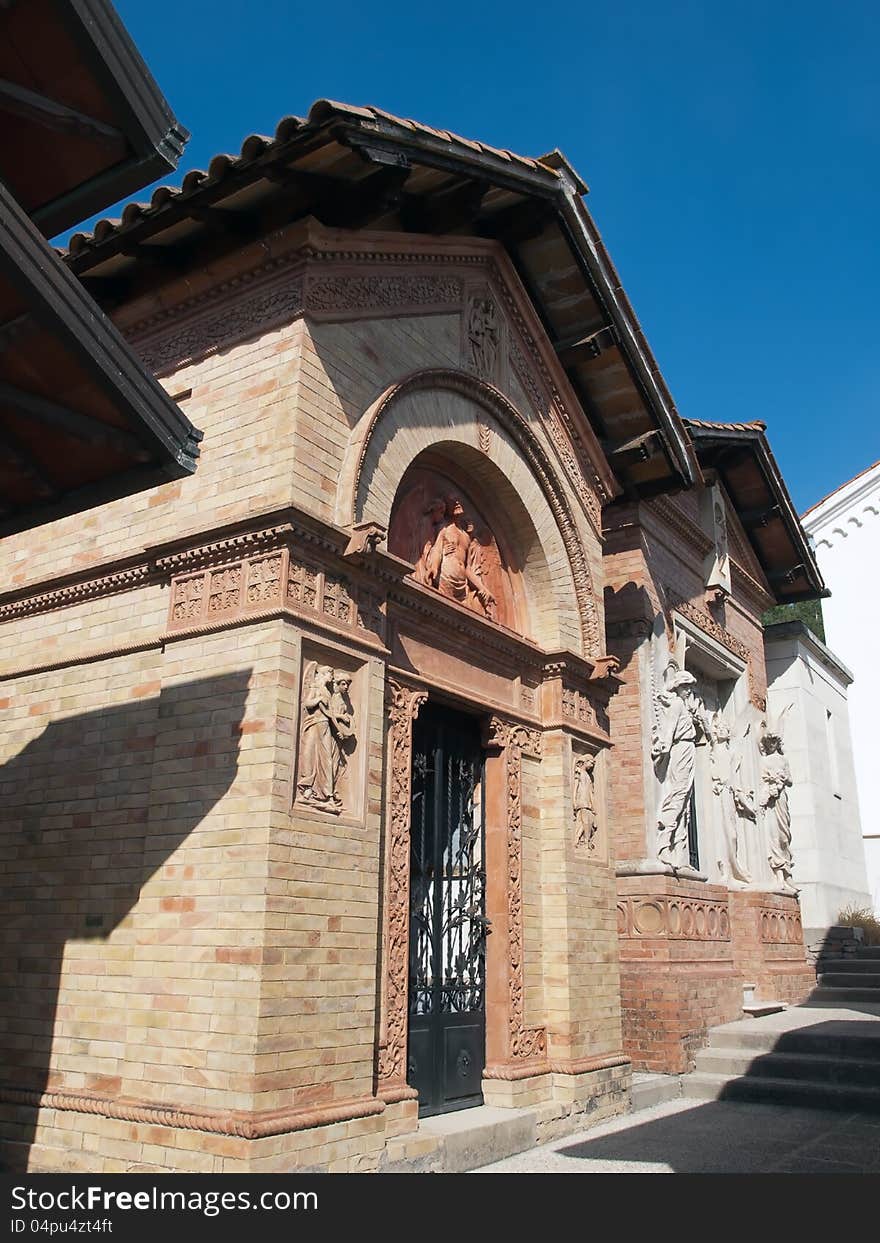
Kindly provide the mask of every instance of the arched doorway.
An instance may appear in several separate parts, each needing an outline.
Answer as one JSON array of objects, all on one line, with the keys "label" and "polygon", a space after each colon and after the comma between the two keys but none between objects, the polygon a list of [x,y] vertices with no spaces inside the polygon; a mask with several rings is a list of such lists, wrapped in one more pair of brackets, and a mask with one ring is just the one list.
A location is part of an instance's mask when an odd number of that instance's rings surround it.
[{"label": "arched doorway", "polygon": [[383,872],[376,1053],[376,1092],[389,1105],[431,1114],[481,1103],[513,1105],[527,1091],[548,1093],[551,1075],[590,1072],[589,1001],[567,981],[589,972],[552,938],[560,910],[544,909],[543,878],[567,878],[558,902],[569,928],[597,919],[595,866],[607,869],[607,849],[595,850],[575,815],[589,783],[598,823],[604,798],[604,763],[596,764],[589,781],[575,776],[607,746],[607,689],[595,676],[602,628],[592,578],[600,547],[537,431],[500,394],[463,375],[433,372],[406,380],[372,406],[355,428],[338,485],[337,514],[349,524],[387,533],[389,557],[376,565],[387,577],[383,835],[380,849]]}]

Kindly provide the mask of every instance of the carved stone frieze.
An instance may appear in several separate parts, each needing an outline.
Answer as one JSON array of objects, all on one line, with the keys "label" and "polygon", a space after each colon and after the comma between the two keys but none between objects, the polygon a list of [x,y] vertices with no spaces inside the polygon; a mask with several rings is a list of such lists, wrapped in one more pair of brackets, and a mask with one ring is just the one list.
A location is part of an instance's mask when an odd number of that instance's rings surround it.
[{"label": "carved stone frieze", "polygon": [[801,918],[797,911],[782,910],[771,907],[762,907],[760,911],[760,919],[761,939],[763,944],[785,944],[797,946],[800,953],[803,946],[803,934]]},{"label": "carved stone frieze", "polygon": [[305,291],[305,307],[308,312],[323,313],[368,311],[374,313],[385,311],[403,312],[407,309],[440,308],[456,309],[461,306],[463,298],[463,282],[457,277],[429,273],[386,275],[377,272],[366,275],[309,275]]},{"label": "carved stone frieze", "polygon": [[427,697],[427,692],[412,688],[390,677],[386,684],[388,791],[386,837],[386,883],[383,913],[383,1005],[377,1061],[379,1088],[406,1083],[406,1070],[409,951],[409,896],[412,756],[412,725]]},{"label": "carved stone frieze", "polygon": [[508,997],[509,1049],[512,1058],[520,1061],[545,1057],[547,1050],[546,1027],[527,1027],[524,1022],[525,991],[523,960],[522,826],[522,754],[540,758],[542,746],[541,732],[493,715],[488,720],[484,736],[487,749],[503,750],[506,768],[507,863]]},{"label": "carved stone frieze", "polygon": [[704,941],[731,941],[730,913],[727,903],[697,899],[670,897],[660,895],[629,896],[619,901],[617,907],[619,935],[624,938],[657,938]]},{"label": "carved stone frieze", "polygon": [[244,339],[254,334],[268,331],[280,323],[297,318],[303,312],[303,283],[301,278],[290,276],[285,279],[266,282],[251,292],[243,294],[238,285],[219,300],[212,300],[201,313],[183,320],[178,319],[156,334],[136,340],[135,347],[143,362],[157,374],[188,364],[215,352],[222,347]]},{"label": "carved stone frieze", "polygon": [[274,550],[259,552],[228,564],[172,575],[168,624],[169,633],[242,618],[253,612],[282,608],[316,614],[339,628],[373,636],[384,643],[385,631],[384,604],[379,595],[339,574],[322,569],[290,544]]},{"label": "carved stone frieze", "polygon": [[562,692],[562,716],[585,726],[596,725],[597,721],[595,708],[587,695],[580,691],[570,686],[563,685]]}]

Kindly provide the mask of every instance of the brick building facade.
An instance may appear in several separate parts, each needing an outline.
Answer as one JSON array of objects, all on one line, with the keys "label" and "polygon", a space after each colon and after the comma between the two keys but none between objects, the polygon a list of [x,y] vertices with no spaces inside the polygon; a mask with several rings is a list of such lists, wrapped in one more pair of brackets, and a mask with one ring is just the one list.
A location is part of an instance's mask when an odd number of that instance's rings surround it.
[{"label": "brick building facade", "polygon": [[[3,970],[17,1000],[3,1027],[2,1136],[7,1160],[32,1167],[220,1171],[381,1169],[431,1148],[418,1131],[419,1112],[469,1103],[535,1107],[543,1135],[626,1109],[632,1067],[682,1071],[708,1026],[740,1013],[744,982],[791,1001],[809,987],[796,899],[767,865],[758,804],[739,883],[725,870],[709,734],[696,747],[694,862],[663,863],[656,848],[658,789],[651,739],[668,668],[689,672],[704,704],[756,739],[766,694],[760,615],[768,602],[822,590],[814,566],[782,508],[787,501],[760,428],[720,458],[700,426],[679,419],[581,198],[585,188],[558,153],[530,162],[369,110],[322,104],[261,139],[71,244],[70,268],[105,296],[120,330],[204,435],[195,475],[4,539],[2,846],[9,896]],[[705,569],[720,547],[715,504],[724,506],[730,561],[726,586]],[[775,507],[756,537],[751,512]],[[762,783],[756,755],[743,785]]]}]

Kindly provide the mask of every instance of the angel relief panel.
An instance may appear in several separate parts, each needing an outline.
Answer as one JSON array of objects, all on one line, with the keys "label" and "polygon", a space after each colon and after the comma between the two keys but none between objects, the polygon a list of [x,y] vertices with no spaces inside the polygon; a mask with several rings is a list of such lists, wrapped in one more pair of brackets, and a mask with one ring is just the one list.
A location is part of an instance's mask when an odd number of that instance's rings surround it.
[{"label": "angel relief panel", "polygon": [[413,576],[417,581],[479,614],[512,629],[524,630],[521,585],[510,553],[480,508],[462,486],[439,470],[418,467],[410,470],[402,481],[392,512],[388,540],[389,551],[414,564]]}]

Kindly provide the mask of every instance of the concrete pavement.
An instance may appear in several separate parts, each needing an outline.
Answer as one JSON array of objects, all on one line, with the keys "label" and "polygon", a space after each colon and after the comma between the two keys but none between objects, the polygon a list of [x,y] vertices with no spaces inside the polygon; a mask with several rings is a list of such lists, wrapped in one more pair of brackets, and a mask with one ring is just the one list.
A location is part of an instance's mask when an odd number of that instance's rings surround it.
[{"label": "concrete pavement", "polygon": [[725,1101],[702,1102],[681,1098],[661,1104],[535,1148],[473,1171],[477,1173],[837,1173],[880,1174],[880,1116]]}]

